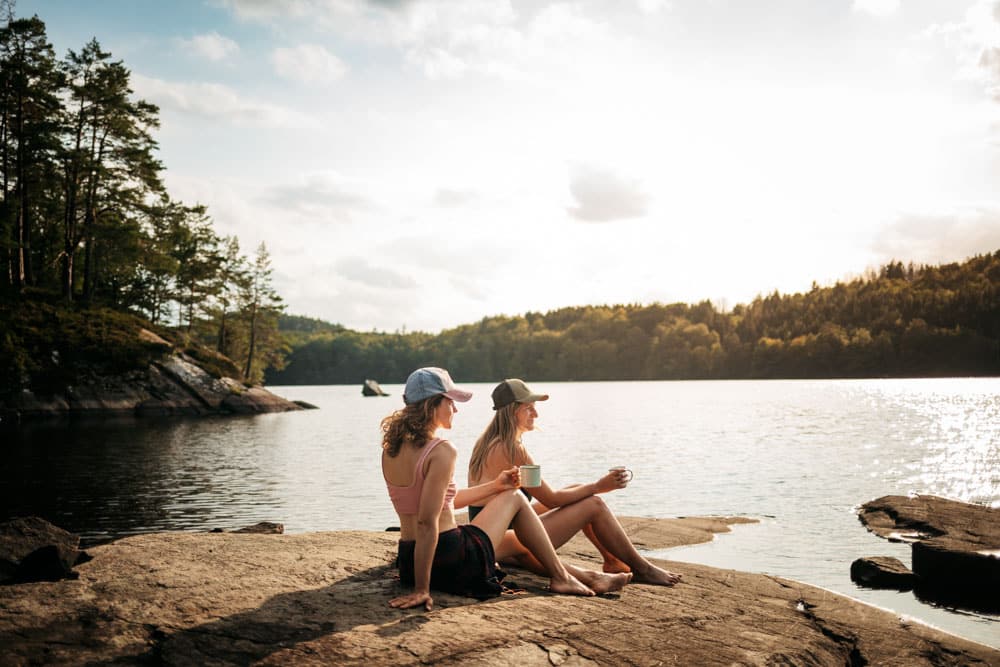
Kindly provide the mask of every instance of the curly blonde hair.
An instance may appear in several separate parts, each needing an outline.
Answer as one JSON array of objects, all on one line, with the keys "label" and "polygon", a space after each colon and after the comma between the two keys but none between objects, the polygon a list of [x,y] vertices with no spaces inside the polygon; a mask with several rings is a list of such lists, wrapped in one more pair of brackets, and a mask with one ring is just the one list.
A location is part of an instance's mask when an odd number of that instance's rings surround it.
[{"label": "curly blonde hair", "polygon": [[438,394],[413,404],[410,404],[386,417],[381,421],[382,439],[382,447],[391,458],[397,456],[404,444],[409,442],[415,444],[418,448],[426,444],[434,430],[434,412],[445,398],[443,394]]}]

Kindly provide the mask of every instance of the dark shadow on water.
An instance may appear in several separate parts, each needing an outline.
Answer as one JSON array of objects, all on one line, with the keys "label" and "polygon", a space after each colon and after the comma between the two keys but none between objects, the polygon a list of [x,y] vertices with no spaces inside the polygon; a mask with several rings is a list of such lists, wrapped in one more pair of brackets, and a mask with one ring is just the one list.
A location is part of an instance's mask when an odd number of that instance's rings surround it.
[{"label": "dark shadow on water", "polygon": [[940,587],[931,587],[918,585],[913,591],[914,597],[922,603],[959,614],[970,616],[978,616],[985,619],[1000,620],[1000,599],[990,596],[977,595],[975,591],[959,591],[952,589]]}]

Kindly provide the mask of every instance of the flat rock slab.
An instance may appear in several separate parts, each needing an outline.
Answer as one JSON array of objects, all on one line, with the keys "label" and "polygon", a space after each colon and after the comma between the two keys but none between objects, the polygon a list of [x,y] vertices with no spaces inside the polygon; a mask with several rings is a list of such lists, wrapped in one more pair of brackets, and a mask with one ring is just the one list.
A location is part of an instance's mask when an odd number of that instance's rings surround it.
[{"label": "flat rock slab", "polygon": [[859,512],[859,519],[871,531],[885,538],[902,541],[914,541],[947,535],[950,539],[967,544],[970,550],[1000,549],[1000,510],[984,506],[927,495],[908,496],[886,496],[864,503]]},{"label": "flat rock slab", "polygon": [[887,496],[865,503],[859,512],[859,519],[871,531],[887,539],[912,542],[912,571],[916,576],[915,588],[920,596],[932,601],[995,613],[1000,611],[1000,509],[966,503],[933,496]]},{"label": "flat rock slab", "polygon": [[[437,593],[432,612],[391,609],[386,602],[402,590],[392,566],[398,534],[378,532],[333,532],[284,535],[175,532],[134,536],[91,549],[93,560],[78,567],[79,580],[0,587],[0,665],[108,663],[112,664],[411,665],[732,665],[1000,665],[999,651],[914,623],[902,623],[896,615],[817,588],[774,577],[675,562],[664,565],[685,576],[673,589],[633,584],[620,593],[590,599],[549,594],[542,579],[516,570],[509,576],[524,591],[483,602]],[[713,533],[728,530],[723,519],[625,520],[622,524],[648,549],[710,539]],[[595,551],[577,538],[561,550],[570,560],[587,565]]]}]

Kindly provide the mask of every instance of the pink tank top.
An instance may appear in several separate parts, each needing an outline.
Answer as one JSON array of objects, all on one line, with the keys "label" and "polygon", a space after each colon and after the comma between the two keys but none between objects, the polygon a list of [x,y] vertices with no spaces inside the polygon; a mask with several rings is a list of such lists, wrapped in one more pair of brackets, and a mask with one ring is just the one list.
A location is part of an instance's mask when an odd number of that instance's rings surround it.
[{"label": "pink tank top", "polygon": [[[390,498],[397,512],[401,514],[417,514],[419,510],[419,503],[424,480],[423,464],[430,451],[440,443],[442,439],[436,438],[425,445],[421,454],[416,463],[413,483],[408,486],[397,486],[392,484],[386,479],[386,484]],[[454,509],[453,503],[457,490],[454,480],[451,479],[447,488],[442,509],[449,508]]]}]

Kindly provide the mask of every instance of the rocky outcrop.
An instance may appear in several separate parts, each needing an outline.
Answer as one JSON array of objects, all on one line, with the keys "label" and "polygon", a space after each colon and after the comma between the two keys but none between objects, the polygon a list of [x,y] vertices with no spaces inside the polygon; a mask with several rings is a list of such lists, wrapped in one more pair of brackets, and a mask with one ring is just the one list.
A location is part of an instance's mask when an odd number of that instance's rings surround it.
[{"label": "rocky outcrop", "polygon": [[[541,578],[515,570],[509,575],[520,591],[484,602],[437,593],[433,611],[395,610],[386,603],[402,590],[392,565],[398,533],[333,532],[285,535],[186,533],[160,533],[129,537],[90,549],[94,559],[78,567],[79,580],[0,587],[0,665],[42,664],[387,665],[428,664],[453,665],[988,665],[1000,663],[1000,651],[946,634],[830,592],[774,577],[674,562],[665,565],[685,576],[673,589],[634,584],[617,593],[590,599],[550,594]],[[626,519],[626,530],[647,548],[671,546],[692,539],[702,541],[727,528],[721,519]],[[585,540],[575,539],[560,551],[570,560],[585,565],[596,554]]]},{"label": "rocky outcrop", "polygon": [[851,578],[855,583],[872,588],[884,588],[904,591],[912,589],[915,583],[915,575],[898,559],[890,557],[867,557],[857,559],[852,563],[850,571]]},{"label": "rocky outcrop", "polygon": [[53,525],[38,517],[23,517],[0,522],[0,584],[5,584],[56,580],[75,577],[74,566],[89,559],[88,555],[79,549],[79,537]]},{"label": "rocky outcrop", "polygon": [[301,407],[260,387],[248,387],[228,377],[217,378],[206,372],[195,360],[181,353],[171,353],[144,369],[114,376],[84,376],[76,384],[53,396],[39,396],[26,389],[13,401],[0,402],[0,419],[7,424],[27,419],[73,415],[102,416],[132,414],[141,416],[160,415],[251,414],[297,410]]},{"label": "rocky outcrop", "polygon": [[887,496],[865,503],[859,511],[859,519],[871,531],[887,539],[912,543],[912,567],[915,577],[914,588],[919,596],[932,601],[995,613],[1000,612],[1000,509],[966,503],[933,496],[919,495],[915,496]]},{"label": "rocky outcrop", "polygon": [[362,393],[365,396],[388,396],[388,393],[384,391],[376,381],[371,379],[366,379],[363,384]]}]

